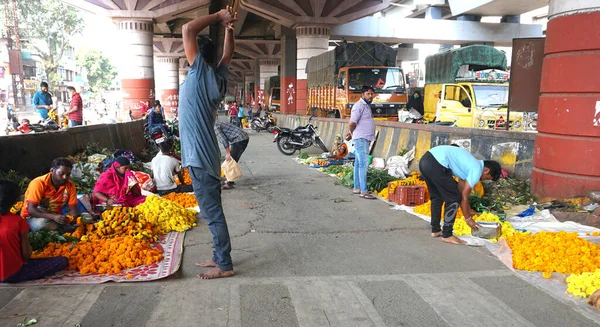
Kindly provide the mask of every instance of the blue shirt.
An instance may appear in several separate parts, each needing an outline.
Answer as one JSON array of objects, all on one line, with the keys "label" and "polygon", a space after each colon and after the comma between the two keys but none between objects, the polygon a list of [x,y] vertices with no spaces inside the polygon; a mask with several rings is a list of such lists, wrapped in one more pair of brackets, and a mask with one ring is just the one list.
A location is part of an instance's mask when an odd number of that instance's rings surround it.
[{"label": "blue shirt", "polygon": [[40,90],[35,93],[33,97],[33,102],[34,108],[38,110],[38,112],[42,118],[43,119],[47,119],[48,117],[48,110],[44,108],[36,108],[40,105],[52,105],[53,103],[51,95],[47,92],[43,92]]},{"label": "blue shirt", "polygon": [[451,170],[453,175],[463,180],[467,181],[472,188],[475,186],[482,176],[484,166],[484,162],[475,158],[473,155],[463,148],[446,145],[437,146],[429,150],[429,151],[442,166]]},{"label": "blue shirt", "polygon": [[238,111],[238,117],[240,118],[244,117],[244,108],[240,106],[239,110]]},{"label": "blue shirt", "polygon": [[180,136],[182,151],[182,163],[184,167],[195,167],[203,169],[216,178],[220,178],[220,150],[214,128],[217,109],[225,94],[227,87],[228,65],[221,65],[214,70],[204,60],[199,52],[189,70],[186,78],[179,90],[179,118]]},{"label": "blue shirt", "polygon": [[164,123],[164,120],[161,112],[157,112],[153,109],[151,113],[149,114],[148,119],[149,127],[154,127],[152,126],[160,125]]}]

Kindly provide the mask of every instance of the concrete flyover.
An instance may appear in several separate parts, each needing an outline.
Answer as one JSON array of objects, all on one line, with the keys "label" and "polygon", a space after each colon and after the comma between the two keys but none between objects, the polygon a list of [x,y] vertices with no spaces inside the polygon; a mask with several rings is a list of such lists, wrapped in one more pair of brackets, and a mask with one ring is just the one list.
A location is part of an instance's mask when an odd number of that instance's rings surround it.
[{"label": "concrete flyover", "polygon": [[512,38],[542,37],[542,25],[506,23],[484,23],[469,21],[435,20],[414,18],[382,17],[377,18],[370,16],[331,28],[330,34],[332,38],[344,38],[348,40],[362,41],[375,38],[380,41],[385,42],[415,43],[449,44],[492,43],[497,46],[512,46]]},{"label": "concrete flyover", "polygon": [[[442,126],[409,124],[386,121],[376,121],[377,139],[371,154],[375,157],[381,157],[385,159],[395,155],[402,149],[416,148],[415,160],[411,163],[411,169],[417,170],[419,160],[426,151],[435,146],[456,143],[461,145],[471,152],[478,158],[484,160],[490,159],[499,161],[505,169],[520,178],[527,179],[531,177],[534,145],[536,134],[516,132],[446,127]],[[313,122],[318,128],[319,133],[325,144],[330,147],[334,140],[336,134],[343,134],[348,131],[348,121],[334,118],[314,118]],[[283,127],[292,128],[309,123],[307,116],[277,115],[277,125]]]}]

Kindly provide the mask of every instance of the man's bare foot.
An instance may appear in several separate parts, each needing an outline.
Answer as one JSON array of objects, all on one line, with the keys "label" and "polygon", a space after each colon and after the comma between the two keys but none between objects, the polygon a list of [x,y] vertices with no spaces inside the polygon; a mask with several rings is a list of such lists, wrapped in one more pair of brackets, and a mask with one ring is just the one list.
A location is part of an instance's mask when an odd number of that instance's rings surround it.
[{"label": "man's bare foot", "polygon": [[453,236],[446,238],[442,238],[442,241],[448,243],[460,245],[462,245],[466,244],[466,242],[454,236]]},{"label": "man's bare foot", "polygon": [[195,264],[195,266],[200,267],[217,267],[217,265],[212,259],[208,259],[208,260],[198,263]]},{"label": "man's bare foot", "polygon": [[221,269],[217,267],[211,269],[204,273],[197,275],[198,278],[203,279],[213,279],[229,277],[234,276],[234,271],[232,270],[224,271]]},{"label": "man's bare foot", "polygon": [[440,232],[433,233],[430,235],[434,238],[440,237],[442,234],[441,230]]}]

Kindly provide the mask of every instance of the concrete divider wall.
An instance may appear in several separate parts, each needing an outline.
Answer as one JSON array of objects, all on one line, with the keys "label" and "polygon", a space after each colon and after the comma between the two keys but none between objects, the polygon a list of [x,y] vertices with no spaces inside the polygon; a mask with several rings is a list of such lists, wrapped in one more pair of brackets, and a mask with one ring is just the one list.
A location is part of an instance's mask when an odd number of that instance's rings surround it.
[{"label": "concrete divider wall", "polygon": [[[531,177],[535,133],[529,133],[472,129],[427,125],[408,124],[386,121],[376,121],[376,128],[379,134],[371,154],[375,157],[381,157],[385,159],[395,155],[404,148],[409,150],[415,145],[416,153],[410,168],[417,169],[418,161],[427,150],[438,145],[459,144],[467,149],[478,158],[484,160],[490,159],[499,161],[505,169],[520,178],[527,179]],[[318,127],[319,134],[327,146],[331,147],[336,134],[345,134],[348,130],[348,120],[328,118],[313,118],[313,124]],[[277,114],[277,126],[294,128],[300,125],[306,125],[309,117]]]},{"label": "concrete divider wall", "polygon": [[137,121],[113,124],[84,126],[77,127],[62,131],[44,133],[17,135],[0,137],[0,170],[7,171],[12,169],[26,176],[34,177],[48,172],[53,159],[59,157],[65,157],[84,150],[87,145],[97,143],[101,146],[110,149],[129,149],[136,153],[140,153],[145,147],[145,141],[143,135],[145,120],[137,120]]}]

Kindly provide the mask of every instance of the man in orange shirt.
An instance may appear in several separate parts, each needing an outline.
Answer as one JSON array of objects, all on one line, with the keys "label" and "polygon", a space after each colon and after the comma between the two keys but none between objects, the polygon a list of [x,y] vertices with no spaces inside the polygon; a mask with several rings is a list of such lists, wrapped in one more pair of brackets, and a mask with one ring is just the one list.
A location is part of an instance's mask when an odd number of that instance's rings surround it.
[{"label": "man in orange shirt", "polygon": [[76,188],[74,183],[70,180],[70,176],[72,169],[72,162],[65,158],[58,158],[52,161],[52,167],[49,174],[38,177],[31,181],[25,194],[24,204],[21,215],[29,224],[32,231],[47,230],[60,230],[67,222],[66,216],[62,214],[63,207],[68,204],[69,208],[69,213],[73,218],[79,215],[77,206],[78,204]]}]

